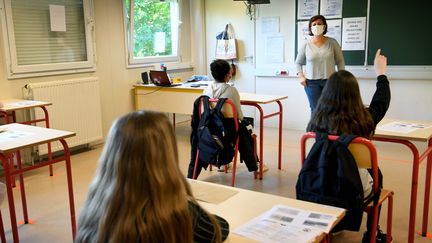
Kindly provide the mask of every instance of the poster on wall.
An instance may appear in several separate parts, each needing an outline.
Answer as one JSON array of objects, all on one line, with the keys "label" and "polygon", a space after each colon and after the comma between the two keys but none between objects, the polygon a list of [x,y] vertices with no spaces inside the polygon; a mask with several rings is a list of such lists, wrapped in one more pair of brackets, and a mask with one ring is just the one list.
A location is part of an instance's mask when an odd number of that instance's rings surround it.
[{"label": "poster on wall", "polygon": [[311,38],[310,34],[309,36],[308,21],[300,21],[298,22],[297,23],[297,43],[298,43],[297,47],[297,51],[299,51],[305,41]]},{"label": "poster on wall", "polygon": [[320,9],[320,14],[326,17],[327,18],[341,18],[342,16],[342,0],[321,0]]},{"label": "poster on wall", "polygon": [[297,9],[297,14],[298,12],[297,19],[302,20],[310,19],[311,17],[316,15],[318,14],[319,6],[319,0],[298,0]]},{"label": "poster on wall", "polygon": [[333,38],[341,45],[342,27],[342,20],[340,19],[336,19],[334,20],[327,20],[327,31],[326,36]]},{"label": "poster on wall", "polygon": [[343,20],[342,43],[342,50],[365,50],[366,23],[366,17],[358,17],[354,18],[344,18]]},{"label": "poster on wall", "polygon": [[275,17],[262,17],[261,20],[261,33],[264,34],[279,33],[280,29],[280,25],[279,16]]},{"label": "poster on wall", "polygon": [[275,35],[273,36],[268,36],[266,39],[266,46],[265,59],[266,63],[283,63],[284,61],[284,55],[285,51],[284,44],[284,36],[279,35]]}]

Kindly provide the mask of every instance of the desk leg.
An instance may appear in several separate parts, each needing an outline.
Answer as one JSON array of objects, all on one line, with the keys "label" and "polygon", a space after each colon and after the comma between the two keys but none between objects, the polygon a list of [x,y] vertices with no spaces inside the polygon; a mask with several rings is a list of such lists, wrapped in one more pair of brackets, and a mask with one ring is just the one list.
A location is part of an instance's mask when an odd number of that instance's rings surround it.
[{"label": "desk leg", "polygon": [[[43,110],[45,117],[45,122],[46,128],[48,128],[50,127],[49,120],[49,115],[47,110],[45,106],[42,106],[41,109]],[[52,154],[51,147],[51,143],[49,142],[47,146],[48,146],[48,161],[52,161]],[[50,163],[49,168],[50,177],[51,176],[53,176],[53,167]]]},{"label": "desk leg", "polygon": [[74,208],[74,204],[73,190],[72,177],[72,173],[71,169],[70,152],[69,147],[64,139],[62,139],[58,140],[62,143],[64,149],[66,166],[67,178],[68,187],[69,199],[70,209],[71,219],[71,223],[73,240],[75,239],[76,231],[75,206]]},{"label": "desk leg", "polygon": [[12,231],[14,243],[18,243],[19,241],[17,225],[15,209],[14,204],[13,193],[12,189],[11,178],[9,168],[9,161],[8,157],[3,154],[0,154],[0,158],[3,164],[5,176],[5,180],[7,193],[9,208],[11,224]]},{"label": "desk leg", "polygon": [[431,181],[432,160],[432,151],[431,153],[432,147],[432,140],[431,138],[428,142],[428,150],[421,156],[427,156],[427,167],[426,171],[425,190],[424,198],[423,211],[423,218],[421,234],[424,237],[428,236],[427,235],[428,216],[429,210],[430,189]]},{"label": "desk leg", "polygon": [[281,103],[278,99],[277,103],[279,106],[279,136],[278,153],[278,169],[281,170],[281,166],[282,148],[282,136],[283,126],[282,128],[283,120],[283,108]]},{"label": "desk leg", "polygon": [[[27,224],[29,223],[27,205],[26,201],[25,188],[24,181],[22,172],[21,174],[20,172],[18,176],[19,177],[20,185],[21,198],[22,202],[23,211],[24,223]],[[18,171],[21,171],[22,167],[21,157],[20,155],[20,151],[17,151],[16,154],[17,159]]]},{"label": "desk leg", "polygon": [[374,140],[379,141],[390,142],[402,144],[408,147],[411,151],[413,155],[412,179],[411,188],[410,214],[409,223],[408,242],[413,243],[414,241],[415,228],[416,208],[417,198],[418,180],[419,166],[420,160],[419,153],[417,149],[414,144],[409,141],[405,140],[391,139],[385,138],[374,138]]},{"label": "desk leg", "polygon": [[0,112],[4,118],[5,119],[5,123],[7,124],[11,123],[10,122],[9,114],[8,113],[4,111],[0,111]]}]

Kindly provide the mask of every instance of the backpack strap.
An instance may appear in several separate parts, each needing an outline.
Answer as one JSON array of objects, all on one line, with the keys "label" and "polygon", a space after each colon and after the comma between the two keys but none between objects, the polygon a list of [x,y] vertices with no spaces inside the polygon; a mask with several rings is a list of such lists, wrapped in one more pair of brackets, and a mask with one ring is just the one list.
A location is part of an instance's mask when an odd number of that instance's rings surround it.
[{"label": "backpack strap", "polygon": [[359,136],[355,135],[352,135],[342,134],[342,136],[341,134],[337,140],[337,142],[341,143],[342,144],[343,144],[348,147],[348,146],[352,141],[354,139]]},{"label": "backpack strap", "polygon": [[216,112],[220,113],[225,102],[227,98],[219,98],[217,103],[214,109],[215,109]]},{"label": "backpack strap", "polygon": [[209,106],[209,97],[207,96],[201,96],[203,100],[203,106],[204,110],[201,112],[208,111],[209,111],[210,107]]}]

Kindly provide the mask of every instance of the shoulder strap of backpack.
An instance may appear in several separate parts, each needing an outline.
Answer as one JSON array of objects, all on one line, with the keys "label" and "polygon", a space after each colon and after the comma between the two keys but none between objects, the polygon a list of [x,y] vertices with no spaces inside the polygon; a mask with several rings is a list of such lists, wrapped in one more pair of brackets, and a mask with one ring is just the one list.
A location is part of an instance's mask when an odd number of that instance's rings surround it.
[{"label": "shoulder strap of backpack", "polygon": [[215,109],[216,112],[220,113],[224,104],[226,100],[226,98],[219,98],[217,103],[214,109]]},{"label": "shoulder strap of backpack", "polygon": [[343,134],[342,135],[341,134],[337,140],[339,143],[346,145],[344,146],[348,146],[352,141],[354,139],[359,136],[355,135],[351,135]]},{"label": "shoulder strap of backpack", "polygon": [[209,111],[210,107],[209,109],[209,97],[207,96],[201,96],[203,100],[203,106],[204,110],[203,108],[203,113],[207,111]]}]

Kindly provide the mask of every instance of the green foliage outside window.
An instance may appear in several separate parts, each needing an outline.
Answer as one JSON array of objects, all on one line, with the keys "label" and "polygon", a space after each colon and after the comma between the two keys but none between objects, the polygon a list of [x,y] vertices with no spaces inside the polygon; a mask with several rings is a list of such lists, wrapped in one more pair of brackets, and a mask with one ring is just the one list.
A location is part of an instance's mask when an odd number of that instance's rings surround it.
[{"label": "green foliage outside window", "polygon": [[[128,31],[130,34],[130,18],[133,17],[133,41],[134,45],[133,52],[134,57],[141,58],[139,57],[168,56],[173,55],[172,40],[171,11],[170,4],[171,4],[169,0],[162,2],[159,0],[134,0],[134,16],[127,16],[127,21]],[[155,45],[163,43],[164,42],[155,43],[155,33],[159,32],[165,33],[165,43],[163,52],[156,52]],[[126,6],[127,14],[130,14],[131,0],[126,0]]]}]

